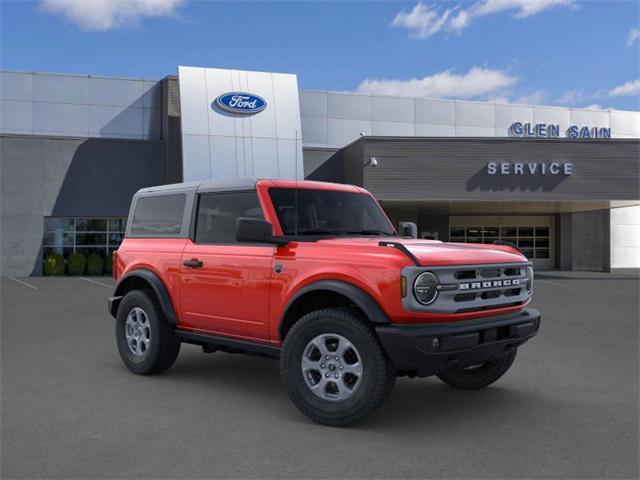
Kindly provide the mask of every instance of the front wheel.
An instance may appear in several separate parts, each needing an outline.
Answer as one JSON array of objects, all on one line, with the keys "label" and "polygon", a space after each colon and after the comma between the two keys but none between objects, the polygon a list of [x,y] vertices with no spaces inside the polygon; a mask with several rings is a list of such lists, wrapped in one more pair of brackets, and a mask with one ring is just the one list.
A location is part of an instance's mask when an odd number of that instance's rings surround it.
[{"label": "front wheel", "polygon": [[437,377],[444,382],[456,388],[463,389],[478,389],[483,388],[493,383],[503,376],[510,368],[516,356],[517,348],[512,348],[510,351],[499,357],[482,364],[451,370],[438,374]]},{"label": "front wheel", "polygon": [[384,352],[371,328],[353,310],[346,308],[330,308],[309,313],[299,320],[288,333],[283,344],[280,360],[280,371],[285,388],[291,400],[302,413],[318,423],[331,426],[345,426],[360,421],[380,406],[390,393],[395,383],[396,371]]}]

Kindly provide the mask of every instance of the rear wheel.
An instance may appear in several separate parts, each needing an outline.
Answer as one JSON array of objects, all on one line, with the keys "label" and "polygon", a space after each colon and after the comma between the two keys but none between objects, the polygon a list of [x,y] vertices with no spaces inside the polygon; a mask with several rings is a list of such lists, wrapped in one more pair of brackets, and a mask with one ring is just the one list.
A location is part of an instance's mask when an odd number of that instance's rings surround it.
[{"label": "rear wheel", "polygon": [[116,321],[116,341],[120,355],[127,368],[134,373],[142,375],[148,375],[162,372],[172,366],[178,355],[180,348],[180,342],[173,329],[164,316],[152,293],[144,290],[135,290],[126,294],[119,306]]},{"label": "rear wheel", "polygon": [[503,376],[510,368],[516,356],[517,348],[512,348],[509,352],[486,363],[448,371],[438,374],[437,377],[444,382],[456,388],[463,389],[478,389],[483,388],[493,383]]},{"label": "rear wheel", "polygon": [[333,426],[345,426],[360,421],[380,406],[388,396],[395,383],[396,372],[369,325],[351,310],[346,308],[330,308],[309,313],[297,322],[287,334],[280,357],[280,371],[285,388],[292,401],[301,412],[318,423]]}]

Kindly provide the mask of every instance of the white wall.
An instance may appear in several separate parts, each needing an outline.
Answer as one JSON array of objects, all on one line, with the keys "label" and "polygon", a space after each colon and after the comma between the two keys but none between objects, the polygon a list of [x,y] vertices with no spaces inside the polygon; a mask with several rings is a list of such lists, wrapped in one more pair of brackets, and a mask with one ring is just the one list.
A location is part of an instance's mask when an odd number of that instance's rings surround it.
[{"label": "white wall", "polygon": [[76,137],[118,138],[144,140],[159,140],[161,135],[161,86],[159,82],[140,79],[115,78],[26,72],[0,71],[0,133]]},{"label": "white wall", "polygon": [[313,91],[300,91],[301,118],[304,146],[312,146],[340,148],[357,139],[362,131],[365,135],[389,136],[464,137],[509,137],[509,126],[515,122],[557,124],[560,128],[560,136],[565,137],[566,129],[571,125],[611,128],[611,138],[640,138],[640,112],[631,112],[612,110],[592,110],[572,108],[509,104],[460,100],[426,99],[357,94],[352,93]]},{"label": "white wall", "polygon": [[[178,68],[180,91],[184,181],[217,178],[249,176],[292,179],[296,177],[303,178],[302,138],[297,79],[295,75],[274,73],[188,67]],[[222,94],[239,91],[261,96],[267,103],[266,108],[256,114],[240,116],[220,111],[212,105],[215,99]]]},{"label": "white wall", "polygon": [[610,213],[611,237],[611,268],[640,268],[640,206],[613,208]]}]

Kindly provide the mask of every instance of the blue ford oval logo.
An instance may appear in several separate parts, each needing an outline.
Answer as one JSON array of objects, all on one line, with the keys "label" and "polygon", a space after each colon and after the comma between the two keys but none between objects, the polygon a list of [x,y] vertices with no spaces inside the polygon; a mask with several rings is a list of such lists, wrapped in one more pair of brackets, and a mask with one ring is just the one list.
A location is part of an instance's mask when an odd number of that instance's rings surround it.
[{"label": "blue ford oval logo", "polygon": [[244,92],[230,92],[221,95],[215,99],[214,103],[216,107],[228,112],[236,114],[248,115],[257,113],[265,109],[267,104],[264,99],[256,95]]}]

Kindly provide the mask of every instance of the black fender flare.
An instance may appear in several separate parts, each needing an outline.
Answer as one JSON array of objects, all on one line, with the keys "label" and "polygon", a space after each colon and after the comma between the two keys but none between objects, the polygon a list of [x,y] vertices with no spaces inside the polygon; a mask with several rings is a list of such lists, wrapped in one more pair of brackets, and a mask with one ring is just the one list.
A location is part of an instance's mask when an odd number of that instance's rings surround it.
[{"label": "black fender flare", "polygon": [[149,284],[154,292],[163,313],[170,324],[177,325],[177,317],[167,290],[164,284],[157,274],[148,269],[141,268],[130,271],[120,279],[115,289],[114,295],[109,303],[109,309],[112,316],[116,317],[118,308],[120,301],[126,293],[125,288],[126,283],[133,278],[138,278]]},{"label": "black fender flare", "polygon": [[359,307],[368,319],[372,322],[378,324],[389,324],[390,320],[378,303],[366,292],[360,288],[348,282],[337,280],[321,280],[312,283],[298,290],[288,302],[281,316],[278,328],[281,338],[284,321],[290,309],[299,298],[306,294],[316,291],[331,291],[342,295],[350,299],[355,305]]}]

